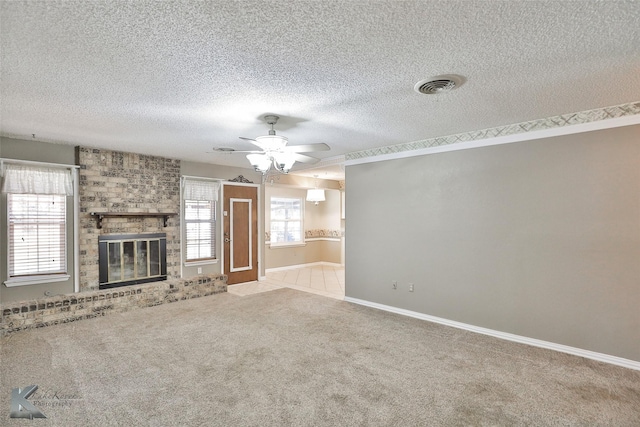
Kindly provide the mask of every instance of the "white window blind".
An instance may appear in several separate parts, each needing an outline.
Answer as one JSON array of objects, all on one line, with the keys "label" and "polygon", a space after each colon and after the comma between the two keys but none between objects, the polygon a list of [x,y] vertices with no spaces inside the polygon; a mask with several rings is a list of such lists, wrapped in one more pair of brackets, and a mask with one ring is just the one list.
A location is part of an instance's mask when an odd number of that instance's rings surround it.
[{"label": "white window blind", "polygon": [[194,261],[215,258],[215,202],[211,201],[184,200],[185,212],[184,216],[186,231],[186,261]]},{"label": "white window blind", "polygon": [[184,178],[183,197],[184,213],[186,262],[203,261],[216,258],[216,205],[220,186],[220,182]]},{"label": "white window blind", "polygon": [[14,277],[34,275],[62,273],[66,273],[66,199],[64,195],[18,194],[7,194],[9,236],[9,276]]},{"label": "white window blind", "polygon": [[270,209],[270,226],[271,236],[270,238],[271,244],[286,243],[303,243],[302,224],[302,220],[303,216],[302,211],[302,198],[292,198],[272,197]]}]

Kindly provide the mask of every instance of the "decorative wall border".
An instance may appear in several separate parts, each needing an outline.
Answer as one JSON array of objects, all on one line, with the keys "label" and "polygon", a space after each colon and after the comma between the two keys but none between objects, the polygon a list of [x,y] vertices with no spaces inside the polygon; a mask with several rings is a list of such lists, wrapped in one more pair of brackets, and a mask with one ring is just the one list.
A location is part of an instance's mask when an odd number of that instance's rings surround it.
[{"label": "decorative wall border", "polygon": [[311,229],[309,230],[305,230],[305,239],[320,238],[341,238],[343,235],[343,231],[338,229],[339,230],[331,229]]},{"label": "decorative wall border", "polygon": [[467,142],[483,140],[558,128],[596,122],[611,119],[640,115],[640,101],[561,115],[503,126],[433,138],[395,145],[348,153],[344,156],[347,164],[354,160],[398,153],[453,145]]},{"label": "decorative wall border", "polygon": [[[305,239],[317,239],[324,238],[339,239],[344,236],[344,232],[342,230],[326,229],[313,229],[309,230],[305,230]],[[265,233],[265,243],[270,243],[270,232],[268,229]]]}]

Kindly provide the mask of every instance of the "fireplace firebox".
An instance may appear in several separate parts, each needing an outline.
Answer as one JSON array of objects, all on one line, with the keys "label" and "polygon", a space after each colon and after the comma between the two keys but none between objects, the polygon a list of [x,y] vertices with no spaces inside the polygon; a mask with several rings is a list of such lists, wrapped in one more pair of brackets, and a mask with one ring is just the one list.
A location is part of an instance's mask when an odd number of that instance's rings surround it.
[{"label": "fireplace firebox", "polygon": [[98,236],[99,252],[99,289],[105,289],[136,284],[166,280],[167,276],[166,259],[166,233],[157,233],[155,234],[135,234]]}]

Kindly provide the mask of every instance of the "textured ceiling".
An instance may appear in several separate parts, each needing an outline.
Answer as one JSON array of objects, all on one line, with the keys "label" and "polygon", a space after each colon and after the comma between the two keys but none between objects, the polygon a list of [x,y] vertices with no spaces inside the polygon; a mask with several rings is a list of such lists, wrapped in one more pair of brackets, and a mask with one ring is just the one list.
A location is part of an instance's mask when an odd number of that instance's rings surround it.
[{"label": "textured ceiling", "polygon": [[[352,152],[510,124],[640,100],[640,1],[239,1],[5,1],[0,4],[1,81],[0,86],[1,118],[0,131],[4,136],[36,140],[150,154],[186,160],[245,167],[249,164],[242,154],[209,153],[213,147],[254,148],[238,136],[254,137],[265,134],[268,128],[261,119],[267,112],[281,115],[275,131],[289,138],[291,145],[324,142],[333,148],[316,156],[326,159]],[[433,96],[418,94],[412,88],[419,80],[443,74],[459,74],[468,80],[457,91]]]}]

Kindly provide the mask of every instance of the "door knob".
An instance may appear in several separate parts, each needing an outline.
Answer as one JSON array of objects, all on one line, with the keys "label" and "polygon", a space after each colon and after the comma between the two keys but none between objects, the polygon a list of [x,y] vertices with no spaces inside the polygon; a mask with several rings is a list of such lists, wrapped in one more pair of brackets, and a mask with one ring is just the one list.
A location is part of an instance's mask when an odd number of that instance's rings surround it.
[{"label": "door knob", "polygon": [[229,238],[225,238],[224,241],[225,243],[229,243],[231,240]]}]

